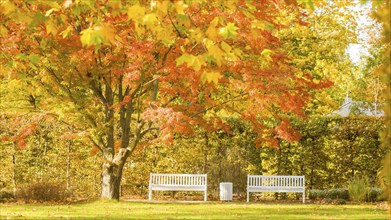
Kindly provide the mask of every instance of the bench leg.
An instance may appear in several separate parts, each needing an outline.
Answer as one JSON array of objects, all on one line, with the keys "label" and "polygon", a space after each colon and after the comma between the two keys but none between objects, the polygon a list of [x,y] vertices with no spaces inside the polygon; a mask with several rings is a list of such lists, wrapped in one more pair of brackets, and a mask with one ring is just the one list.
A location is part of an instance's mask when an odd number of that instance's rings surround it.
[{"label": "bench leg", "polygon": [[302,201],[304,205],[305,202],[305,191],[303,191],[303,196]]},{"label": "bench leg", "polygon": [[207,200],[207,191],[204,191],[204,202],[208,201]]},{"label": "bench leg", "polygon": [[247,202],[249,202],[249,191],[247,189]]},{"label": "bench leg", "polygon": [[152,192],[151,188],[149,188],[149,191],[148,196],[150,202],[152,199]]}]

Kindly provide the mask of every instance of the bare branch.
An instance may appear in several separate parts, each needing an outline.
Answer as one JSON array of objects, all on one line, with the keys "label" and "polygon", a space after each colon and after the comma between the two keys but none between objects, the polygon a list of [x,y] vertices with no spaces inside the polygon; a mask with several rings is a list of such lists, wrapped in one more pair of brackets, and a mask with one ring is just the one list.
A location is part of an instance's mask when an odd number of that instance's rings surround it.
[{"label": "bare branch", "polygon": [[103,155],[103,150],[101,146],[99,146],[99,145],[96,141],[95,143],[95,139],[94,141],[93,138],[89,136],[88,138],[91,140],[95,147],[99,149],[99,150]]},{"label": "bare branch", "polygon": [[242,93],[238,95],[221,103],[217,105],[215,105],[200,111],[190,116],[192,118],[202,113],[204,113],[208,111],[217,107],[223,106],[224,105],[230,102],[235,101],[239,101],[235,99],[238,99],[236,98],[242,97],[249,94],[246,93]]}]

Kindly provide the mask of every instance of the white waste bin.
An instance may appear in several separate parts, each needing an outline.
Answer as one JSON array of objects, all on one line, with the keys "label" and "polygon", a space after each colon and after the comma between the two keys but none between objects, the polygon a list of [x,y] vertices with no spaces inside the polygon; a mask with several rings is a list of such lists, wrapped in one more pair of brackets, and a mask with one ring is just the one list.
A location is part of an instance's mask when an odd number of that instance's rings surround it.
[{"label": "white waste bin", "polygon": [[232,201],[233,195],[232,195],[233,190],[233,186],[232,182],[221,182],[220,185],[220,200],[223,201]]}]

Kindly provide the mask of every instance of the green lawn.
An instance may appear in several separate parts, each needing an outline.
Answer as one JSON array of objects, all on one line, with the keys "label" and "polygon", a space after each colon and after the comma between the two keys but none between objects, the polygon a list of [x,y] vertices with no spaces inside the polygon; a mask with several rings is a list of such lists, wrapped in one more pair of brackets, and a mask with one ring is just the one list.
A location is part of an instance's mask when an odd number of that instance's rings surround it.
[{"label": "green lawn", "polygon": [[217,202],[197,203],[171,202],[156,202],[152,203],[144,202],[131,202],[123,201],[119,202],[107,201],[98,201],[94,202],[66,205],[23,204],[1,204],[0,219],[277,219],[281,220],[290,219],[382,219],[391,219],[388,211],[377,206],[368,204],[358,205],[327,205],[305,204],[251,203],[221,203]]}]

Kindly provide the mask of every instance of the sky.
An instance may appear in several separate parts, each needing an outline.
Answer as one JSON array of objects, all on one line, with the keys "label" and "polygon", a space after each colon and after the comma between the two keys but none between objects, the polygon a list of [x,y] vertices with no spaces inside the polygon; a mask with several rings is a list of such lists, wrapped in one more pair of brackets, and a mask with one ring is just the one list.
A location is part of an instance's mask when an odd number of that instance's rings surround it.
[{"label": "sky", "polygon": [[373,36],[378,38],[381,36],[379,30],[375,29],[367,28],[376,22],[370,17],[371,9],[371,1],[364,5],[362,5],[356,0],[356,5],[350,10],[361,12],[359,16],[356,17],[358,25],[359,32],[358,39],[358,43],[353,43],[349,45],[346,52],[350,55],[349,56],[353,63],[358,64],[362,56],[370,55],[368,51],[370,42]]}]

